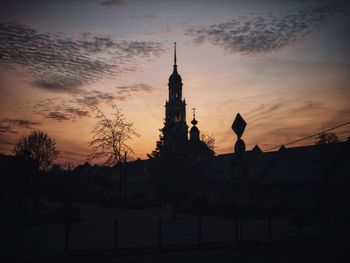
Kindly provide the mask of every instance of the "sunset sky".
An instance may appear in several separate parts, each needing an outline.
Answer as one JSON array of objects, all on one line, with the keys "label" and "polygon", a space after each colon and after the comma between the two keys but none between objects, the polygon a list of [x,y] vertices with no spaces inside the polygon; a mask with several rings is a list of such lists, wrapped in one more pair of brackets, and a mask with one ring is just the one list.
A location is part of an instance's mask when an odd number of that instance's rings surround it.
[{"label": "sunset sky", "polygon": [[[24,134],[36,129],[43,130],[56,140],[60,155],[59,162],[83,163],[90,152],[88,145],[96,119],[89,106],[97,106],[107,113],[113,103],[119,107],[141,136],[130,141],[136,157],[145,158],[154,148],[163,124],[164,106],[168,91],[167,82],[172,71],[173,59],[173,42],[177,41],[177,57],[178,71],[183,81],[183,94],[187,103],[187,123],[190,127],[192,107],[197,108],[198,129],[216,137],[216,153],[232,152],[235,139],[231,126],[237,111],[246,119],[247,125],[243,138],[249,150],[257,144],[264,150],[272,148],[346,122],[350,120],[350,39],[349,35],[350,7],[346,1],[172,1],[114,0],[0,1],[0,152],[10,153],[16,140]],[[350,124],[334,131],[344,141],[350,134]],[[312,139],[300,143],[305,144],[314,143]]]}]

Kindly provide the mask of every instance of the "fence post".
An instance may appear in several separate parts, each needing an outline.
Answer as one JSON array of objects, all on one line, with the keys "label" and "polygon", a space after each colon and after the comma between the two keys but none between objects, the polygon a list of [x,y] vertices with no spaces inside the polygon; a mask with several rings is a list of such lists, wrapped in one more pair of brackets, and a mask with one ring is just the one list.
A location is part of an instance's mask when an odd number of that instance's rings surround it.
[{"label": "fence post", "polygon": [[65,252],[68,253],[69,253],[69,236],[70,232],[69,234],[70,230],[69,232],[70,229],[69,224],[69,220],[67,220],[65,224]]},{"label": "fence post", "polygon": [[271,240],[272,238],[272,234],[271,231],[272,233],[271,228],[271,218],[269,214],[268,219],[268,240]]},{"label": "fence post", "polygon": [[238,240],[238,220],[236,216],[234,221],[235,227],[235,241],[237,244]]},{"label": "fence post", "polygon": [[299,225],[299,235],[300,239],[303,239],[303,225],[301,222]]},{"label": "fence post", "polygon": [[162,246],[162,218],[159,218],[158,223],[158,248],[161,248]]},{"label": "fence post", "polygon": [[11,249],[11,254],[14,255],[15,255],[15,251],[16,237],[16,228],[17,228],[16,224],[16,220],[14,219],[11,225],[10,231]]},{"label": "fence post", "polygon": [[200,214],[198,217],[198,246],[201,246],[202,244],[202,218]]},{"label": "fence post", "polygon": [[331,237],[331,217],[329,214],[327,217],[327,235],[330,240]]},{"label": "fence post", "polygon": [[243,233],[242,229],[243,221],[240,217],[239,219],[239,237],[240,241],[243,241]]},{"label": "fence post", "polygon": [[119,220],[115,219],[114,224],[114,249],[117,250],[118,248],[118,221]]}]

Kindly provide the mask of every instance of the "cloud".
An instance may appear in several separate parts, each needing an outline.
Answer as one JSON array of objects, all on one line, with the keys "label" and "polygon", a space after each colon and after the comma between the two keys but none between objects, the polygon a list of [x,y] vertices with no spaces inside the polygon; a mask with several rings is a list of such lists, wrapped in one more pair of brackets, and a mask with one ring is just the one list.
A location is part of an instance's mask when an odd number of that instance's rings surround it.
[{"label": "cloud", "polygon": [[61,98],[47,98],[49,99],[42,100],[37,103],[33,106],[33,112],[47,119],[50,119],[58,121],[62,121],[75,120],[79,118],[86,117],[90,117],[90,111],[88,107],[84,106],[78,105],[79,103],[75,100],[68,100]]},{"label": "cloud", "polygon": [[127,96],[120,94],[121,95],[114,94],[110,92],[102,92],[97,90],[94,90],[90,91],[86,91],[81,94],[77,95],[76,96],[75,101],[79,103],[80,105],[85,106],[91,107],[92,106],[97,106],[104,103],[112,103],[118,101],[125,101],[128,99]]},{"label": "cloud", "polygon": [[230,53],[238,53],[247,54],[276,51],[301,40],[307,35],[326,23],[333,15],[346,13],[346,8],[332,2],[309,6],[305,6],[296,12],[282,16],[276,15],[271,13],[265,16],[251,16],[238,19],[234,19],[228,22],[213,24],[209,26],[188,28],[185,33],[188,36],[192,37],[194,43],[199,44],[207,42],[223,48]]},{"label": "cloud", "polygon": [[137,93],[141,92],[150,94],[151,93],[153,92],[154,88],[146,84],[140,83],[141,84],[137,84],[126,86],[120,86],[115,88],[118,90],[118,94],[122,94],[131,95],[131,93]]},{"label": "cloud", "polygon": [[121,5],[125,4],[125,0],[105,0],[107,1],[103,1],[98,3],[100,6],[109,7]]},{"label": "cloud", "polygon": [[114,92],[104,92],[97,90],[82,90],[78,92],[70,94],[70,99],[66,99],[61,97],[49,98],[41,100],[34,104],[32,109],[34,113],[48,119],[59,121],[74,121],[80,118],[90,117],[90,114],[94,107],[104,104],[113,104],[117,102],[124,102],[131,99],[132,93],[143,92],[150,93],[154,90],[152,87],[146,84],[136,84],[128,86],[117,87],[118,90]]},{"label": "cloud", "polygon": [[54,112],[49,112],[48,114],[44,114],[44,115],[46,118],[55,120],[59,121],[70,120],[70,118],[68,114],[65,114],[61,112],[57,111],[52,111]]},{"label": "cloud", "polygon": [[0,133],[17,133],[17,132],[13,130],[13,129],[10,125],[2,124],[0,122]]},{"label": "cloud", "polygon": [[75,92],[83,87],[84,85],[93,83],[104,77],[114,77],[128,71],[134,71],[137,67],[144,59],[158,56],[167,50],[161,43],[152,41],[127,41],[123,40],[117,41],[110,36],[94,36],[89,33],[82,34],[78,39],[74,39],[66,37],[61,34],[57,35],[46,33],[40,33],[33,29],[23,25],[12,23],[0,23],[0,66],[11,69],[21,66],[25,71],[25,76],[33,85],[50,91],[67,92]]},{"label": "cloud", "polygon": [[277,100],[266,103],[261,104],[253,108],[244,115],[249,121],[252,125],[258,125],[271,121],[279,122],[285,120],[287,115],[290,120],[297,118],[304,118],[307,116],[312,116],[323,110],[327,110],[327,106],[320,102],[312,101],[301,101],[296,103],[292,100],[285,100],[277,99]]},{"label": "cloud", "polygon": [[67,113],[72,114],[79,117],[85,117],[90,116],[89,113],[89,111],[80,109],[81,108],[67,107],[65,110]]},{"label": "cloud", "polygon": [[27,120],[28,119],[2,119],[0,122],[0,133],[17,133],[17,130],[21,128],[32,129],[36,127],[41,125],[39,122]]},{"label": "cloud", "polygon": [[153,14],[148,14],[150,15],[145,15],[144,18],[147,19],[153,19],[157,17],[157,15]]},{"label": "cloud", "polygon": [[58,76],[52,75],[54,76],[49,76],[44,79],[39,79],[32,82],[35,86],[54,91],[67,91],[76,90],[80,88],[83,84],[83,81],[76,78],[72,78],[68,76]]}]

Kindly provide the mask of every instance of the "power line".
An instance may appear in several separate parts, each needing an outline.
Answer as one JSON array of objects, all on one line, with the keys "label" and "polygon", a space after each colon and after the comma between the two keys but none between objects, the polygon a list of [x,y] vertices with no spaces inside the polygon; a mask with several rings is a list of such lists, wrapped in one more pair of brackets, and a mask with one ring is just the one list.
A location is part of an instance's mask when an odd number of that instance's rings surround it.
[{"label": "power line", "polygon": [[[316,133],[308,136],[304,137],[303,138],[292,141],[282,145],[284,145],[284,146],[296,143],[307,139],[312,138],[316,136],[324,133],[338,128],[346,125],[350,124],[350,121],[348,121],[344,123],[328,129],[324,130],[321,132]],[[264,151],[268,151],[279,148],[281,146],[277,146],[266,150]]]}]

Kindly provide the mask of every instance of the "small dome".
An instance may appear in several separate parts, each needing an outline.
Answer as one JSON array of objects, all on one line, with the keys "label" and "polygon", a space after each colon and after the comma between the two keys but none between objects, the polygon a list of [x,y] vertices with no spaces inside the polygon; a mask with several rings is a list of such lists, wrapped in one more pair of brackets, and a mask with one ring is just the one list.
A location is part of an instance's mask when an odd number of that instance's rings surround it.
[{"label": "small dome", "polygon": [[191,124],[193,124],[195,127],[195,125],[199,123],[198,122],[194,117],[193,120],[192,119]]}]

